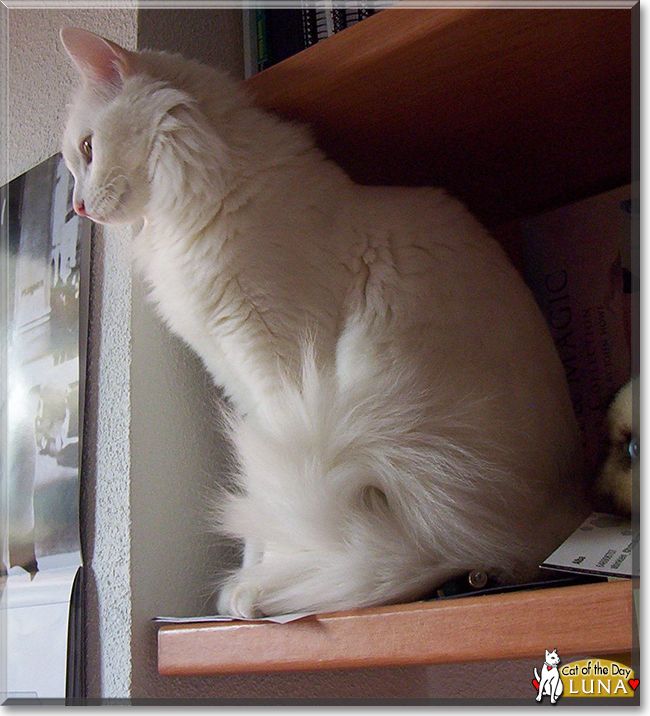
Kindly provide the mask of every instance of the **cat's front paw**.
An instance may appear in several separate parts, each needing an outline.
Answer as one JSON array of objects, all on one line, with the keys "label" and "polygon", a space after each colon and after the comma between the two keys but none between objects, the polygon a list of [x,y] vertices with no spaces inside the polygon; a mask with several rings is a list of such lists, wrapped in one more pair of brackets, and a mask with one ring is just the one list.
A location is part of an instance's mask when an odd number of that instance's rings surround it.
[{"label": "cat's front paw", "polygon": [[232,581],[224,586],[220,593],[217,606],[219,614],[227,615],[244,619],[254,619],[263,616],[257,605],[259,594],[257,589],[249,582]]}]

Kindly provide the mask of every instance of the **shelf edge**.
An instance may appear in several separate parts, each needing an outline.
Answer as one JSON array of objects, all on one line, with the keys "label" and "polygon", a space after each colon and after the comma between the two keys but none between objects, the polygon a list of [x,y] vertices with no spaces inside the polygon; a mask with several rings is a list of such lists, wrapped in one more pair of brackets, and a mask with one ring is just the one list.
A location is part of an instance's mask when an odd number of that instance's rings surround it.
[{"label": "shelf edge", "polygon": [[596,655],[630,650],[632,646],[632,589],[630,580],[497,595],[417,603],[319,615],[283,625],[263,622],[241,622],[163,626],[158,631],[159,673],[167,676],[362,668],[520,659],[543,656],[544,650],[556,648],[563,657],[581,654]]}]

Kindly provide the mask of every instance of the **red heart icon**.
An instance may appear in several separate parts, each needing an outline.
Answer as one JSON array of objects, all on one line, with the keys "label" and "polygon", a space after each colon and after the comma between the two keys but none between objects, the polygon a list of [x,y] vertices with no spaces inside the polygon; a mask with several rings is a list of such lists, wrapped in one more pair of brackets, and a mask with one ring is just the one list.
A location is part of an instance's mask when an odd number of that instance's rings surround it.
[{"label": "red heart icon", "polygon": [[639,680],[637,679],[630,679],[628,683],[630,684],[631,688],[635,691],[637,687],[639,684]]},{"label": "red heart icon", "polygon": [[533,677],[532,682],[536,690],[539,691],[539,683],[537,679]]}]

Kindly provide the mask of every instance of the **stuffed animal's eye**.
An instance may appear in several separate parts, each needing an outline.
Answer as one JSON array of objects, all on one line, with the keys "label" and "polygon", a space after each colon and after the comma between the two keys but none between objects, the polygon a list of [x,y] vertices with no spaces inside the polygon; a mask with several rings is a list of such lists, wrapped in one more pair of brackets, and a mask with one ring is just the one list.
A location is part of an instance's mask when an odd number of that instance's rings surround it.
[{"label": "stuffed animal's eye", "polygon": [[90,135],[84,139],[83,139],[80,145],[80,150],[82,155],[87,163],[91,162],[93,157],[92,142],[92,138]]},{"label": "stuffed animal's eye", "polygon": [[632,436],[628,444],[628,453],[630,458],[634,460],[638,458],[640,452],[639,445],[639,441],[638,437]]}]

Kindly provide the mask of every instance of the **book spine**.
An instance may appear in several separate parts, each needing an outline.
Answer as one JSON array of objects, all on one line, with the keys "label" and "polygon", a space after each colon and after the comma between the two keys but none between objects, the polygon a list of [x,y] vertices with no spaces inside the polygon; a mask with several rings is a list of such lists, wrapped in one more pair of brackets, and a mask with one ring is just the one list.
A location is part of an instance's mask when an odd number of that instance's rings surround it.
[{"label": "book spine", "polygon": [[268,52],[266,32],[266,22],[265,11],[260,9],[254,10],[255,16],[255,30],[256,46],[257,64],[258,70],[262,70],[267,66],[268,60]]},{"label": "book spine", "polygon": [[315,11],[316,15],[317,35],[318,41],[325,39],[333,34],[333,26],[332,22],[331,11],[328,7],[330,3],[325,0],[317,0]]},{"label": "book spine", "polygon": [[302,20],[303,44],[305,48],[312,46],[318,42],[318,34],[316,12],[315,8],[309,6],[311,4],[303,1],[301,10]]},{"label": "book spine", "polygon": [[372,1],[368,2],[360,2],[357,10],[358,16],[358,21],[361,21],[373,15],[376,11],[373,6],[375,4]]},{"label": "book spine", "polygon": [[[255,19],[248,21],[254,25],[255,35],[248,41],[254,44],[257,52],[257,71],[260,71],[337,33],[375,13],[374,2],[363,2],[357,7],[349,8],[344,0],[302,0],[296,9],[272,9],[266,10],[254,9],[247,11]],[[394,3],[390,2],[383,6]]]},{"label": "book spine", "polygon": [[346,10],[340,2],[334,2],[332,9],[332,21],[333,33],[335,34],[345,29],[347,26]]},{"label": "book spine", "polygon": [[257,73],[258,69],[257,38],[257,30],[256,25],[255,10],[251,9],[243,9],[243,38],[244,60],[244,77],[247,79]]}]

